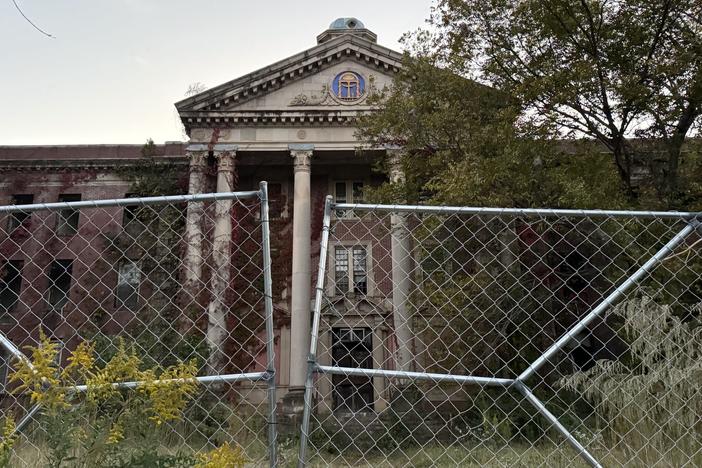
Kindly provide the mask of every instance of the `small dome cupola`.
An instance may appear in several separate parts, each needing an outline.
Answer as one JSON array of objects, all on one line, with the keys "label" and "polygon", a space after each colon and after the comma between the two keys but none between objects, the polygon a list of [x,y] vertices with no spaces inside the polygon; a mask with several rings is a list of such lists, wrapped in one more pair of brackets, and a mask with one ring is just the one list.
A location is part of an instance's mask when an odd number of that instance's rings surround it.
[{"label": "small dome cupola", "polygon": [[317,38],[317,43],[321,44],[341,35],[347,34],[351,34],[355,36],[361,37],[374,43],[377,43],[377,35],[366,28],[363,22],[353,17],[341,17],[333,21],[327,30],[320,34]]},{"label": "small dome cupola", "polygon": [[348,18],[339,18],[335,20],[330,24],[329,28],[330,30],[357,29],[365,29],[364,24],[356,18],[350,17]]}]

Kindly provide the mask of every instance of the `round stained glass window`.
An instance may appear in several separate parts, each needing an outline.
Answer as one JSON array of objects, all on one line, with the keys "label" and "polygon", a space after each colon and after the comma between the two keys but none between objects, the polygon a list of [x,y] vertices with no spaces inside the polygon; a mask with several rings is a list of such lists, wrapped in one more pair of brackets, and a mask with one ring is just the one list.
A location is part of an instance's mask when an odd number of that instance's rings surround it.
[{"label": "round stained glass window", "polygon": [[332,92],[335,97],[343,101],[354,101],[360,99],[365,94],[365,80],[360,74],[350,71],[346,71],[337,75],[332,82]]}]

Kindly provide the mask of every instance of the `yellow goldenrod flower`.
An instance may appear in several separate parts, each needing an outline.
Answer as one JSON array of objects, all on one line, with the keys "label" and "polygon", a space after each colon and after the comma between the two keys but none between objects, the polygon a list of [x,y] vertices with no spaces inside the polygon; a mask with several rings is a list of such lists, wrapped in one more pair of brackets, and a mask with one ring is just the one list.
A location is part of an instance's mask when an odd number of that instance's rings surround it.
[{"label": "yellow goldenrod flower", "polygon": [[124,439],[124,431],[122,427],[119,422],[113,425],[110,430],[107,440],[107,444],[113,445],[119,442]]},{"label": "yellow goldenrod flower", "polygon": [[31,354],[31,363],[23,359],[17,360],[15,372],[10,377],[10,382],[19,384],[12,392],[16,393],[29,392],[32,403],[40,403],[52,413],[67,406],[65,390],[60,387],[60,380],[56,362],[58,354],[58,345],[47,338],[42,329],[40,331],[40,341],[37,347],[30,346],[26,348]]},{"label": "yellow goldenrod flower", "polygon": [[188,363],[179,363],[178,365],[169,367],[162,372],[157,380],[151,377],[140,390],[148,396],[153,414],[150,419],[159,425],[167,421],[180,420],[183,410],[196,391],[198,383],[195,379],[197,368],[195,360]]},{"label": "yellow goldenrod flower", "polygon": [[80,343],[67,359],[69,363],[64,369],[62,373],[62,378],[65,380],[70,380],[78,382],[77,376],[80,381],[85,381],[93,376],[94,358],[94,345],[86,341]]},{"label": "yellow goldenrod flower", "polygon": [[195,468],[240,468],[245,466],[247,460],[240,446],[232,448],[229,443],[225,443],[217,448],[198,456],[198,462],[195,466]]}]

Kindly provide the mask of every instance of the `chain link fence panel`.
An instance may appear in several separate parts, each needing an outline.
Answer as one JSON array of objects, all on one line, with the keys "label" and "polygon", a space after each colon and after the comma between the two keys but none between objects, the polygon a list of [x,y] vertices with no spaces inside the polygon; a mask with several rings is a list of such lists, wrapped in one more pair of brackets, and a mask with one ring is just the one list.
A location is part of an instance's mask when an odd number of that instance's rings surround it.
[{"label": "chain link fence panel", "polygon": [[264,182],[258,191],[8,206],[0,207],[0,303],[1,405],[5,423],[0,449],[0,462],[12,466],[213,466],[206,463],[219,459],[227,466],[275,466],[275,374],[267,190]]},{"label": "chain link fence panel", "polygon": [[700,230],[696,213],[542,210],[334,204],[328,198],[322,236],[299,462],[299,466],[659,466],[663,467],[702,466],[702,342],[702,261],[699,256]]}]

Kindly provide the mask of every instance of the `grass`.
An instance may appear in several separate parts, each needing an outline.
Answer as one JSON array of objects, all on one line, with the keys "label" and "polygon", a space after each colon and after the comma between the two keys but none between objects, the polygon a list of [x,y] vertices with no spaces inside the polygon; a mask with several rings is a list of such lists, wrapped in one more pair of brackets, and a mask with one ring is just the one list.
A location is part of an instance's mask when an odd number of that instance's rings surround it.
[{"label": "grass", "polygon": [[[516,467],[520,468],[543,467],[584,468],[589,467],[568,444],[541,443],[536,445],[526,444],[514,444],[507,446],[495,446],[488,444],[481,444],[470,447],[466,446],[447,446],[435,444],[407,449],[399,449],[385,453],[373,452],[362,454],[334,454],[324,451],[317,453],[313,447],[309,447],[309,464],[310,468],[348,466],[368,468],[433,467],[453,467],[458,466],[468,468]],[[642,452],[628,454],[624,451],[610,450],[602,447],[593,451],[595,456],[603,465],[631,468],[645,467],[668,468],[687,466],[702,466],[702,454],[678,454],[655,452],[646,454]],[[12,467],[42,468],[46,466],[42,452],[44,448],[40,445],[34,445],[25,440],[16,447]],[[297,466],[299,444],[290,442],[284,442],[279,445],[279,466],[289,468]],[[263,443],[249,444],[247,455],[250,460],[249,466],[267,466],[266,448]],[[163,446],[163,453],[176,454],[179,448],[172,446]]]}]

